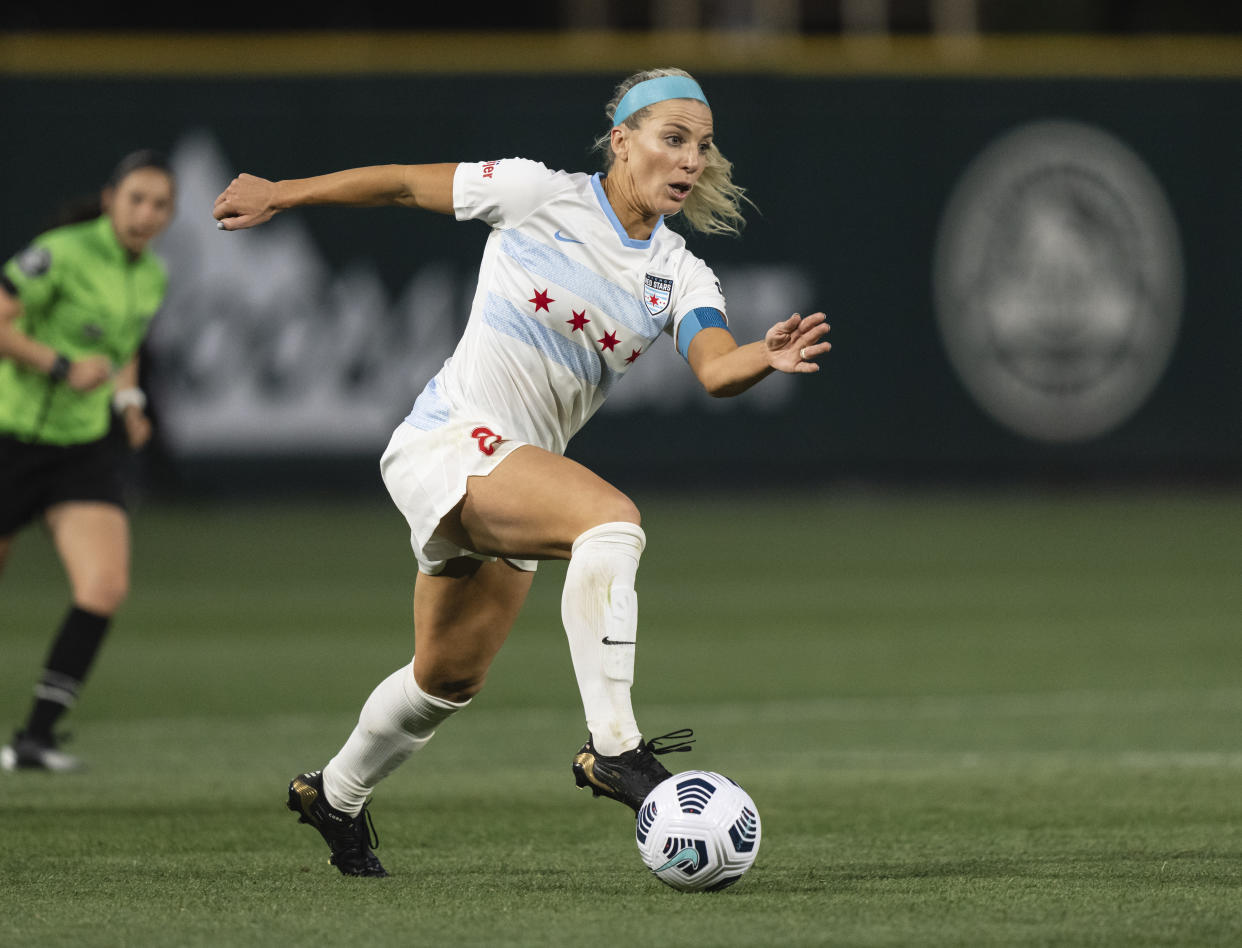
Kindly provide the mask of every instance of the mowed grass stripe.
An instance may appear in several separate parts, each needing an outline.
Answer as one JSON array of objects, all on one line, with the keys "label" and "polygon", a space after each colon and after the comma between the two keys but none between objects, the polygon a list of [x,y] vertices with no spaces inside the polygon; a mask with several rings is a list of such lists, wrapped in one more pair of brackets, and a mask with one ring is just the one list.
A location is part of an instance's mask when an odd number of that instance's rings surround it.
[{"label": "mowed grass stripe", "polygon": [[[373,682],[409,657],[411,564],[401,518],[383,501],[202,509],[145,507],[135,519],[135,589],[71,727],[93,771],[73,778],[0,774],[5,860],[0,861],[0,945],[263,945],[290,939],[374,944],[575,945],[594,932],[625,942],[724,945],[1235,945],[1242,939],[1242,824],[1236,819],[1242,734],[1242,605],[1233,565],[1242,561],[1242,496],[1142,492],[1089,495],[905,495],[656,497],[640,500],[650,541],[638,583],[643,621],[635,704],[649,734],[692,725],[700,742],[669,765],[723,770],[739,779],[761,806],[765,837],[758,864],[740,886],[714,897],[681,897],[642,871],[626,810],[573,788],[568,762],[584,731],[559,617],[560,565],[544,565],[527,608],[480,698],[378,792],[373,805],[389,881],[344,880],[326,865],[326,848],[282,806],[289,775],[322,764],[346,737]],[[21,538],[0,587],[0,694],[11,718],[22,710],[65,592],[47,542],[35,531]]]}]

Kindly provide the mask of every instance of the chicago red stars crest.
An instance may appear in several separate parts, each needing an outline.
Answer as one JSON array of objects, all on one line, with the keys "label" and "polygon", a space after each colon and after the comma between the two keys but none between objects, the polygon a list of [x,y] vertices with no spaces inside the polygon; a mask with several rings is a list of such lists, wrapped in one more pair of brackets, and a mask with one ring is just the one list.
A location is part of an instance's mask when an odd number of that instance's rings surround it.
[{"label": "chicago red stars crest", "polygon": [[653,316],[657,316],[667,308],[670,300],[673,283],[672,279],[656,276],[649,273],[645,275],[643,301],[648,312]]}]

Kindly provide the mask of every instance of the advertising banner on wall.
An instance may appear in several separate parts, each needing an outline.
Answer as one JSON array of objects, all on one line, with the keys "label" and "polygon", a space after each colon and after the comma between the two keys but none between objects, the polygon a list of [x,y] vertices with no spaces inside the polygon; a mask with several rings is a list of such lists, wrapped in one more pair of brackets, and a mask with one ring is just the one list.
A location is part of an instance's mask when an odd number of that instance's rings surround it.
[{"label": "advertising banner on wall", "polygon": [[[718,143],[754,204],[742,238],[687,238],[723,284],[734,334],[745,343],[791,312],[827,312],[835,348],[815,377],[771,377],[737,399],[709,399],[669,341],[645,354],[570,448],[571,454],[632,483],[820,483],[859,478],[1235,476],[1242,471],[1242,401],[1237,380],[1242,294],[1242,131],[1231,119],[1242,105],[1242,81],[1227,79],[778,77],[704,73]],[[0,116],[21,147],[5,150],[6,212],[0,223],[4,254],[19,253],[61,200],[95,186],[123,152],[142,145],[167,149],[178,178],[177,218],[157,247],[171,271],[171,292],[148,341],[149,383],[166,450],[183,472],[219,463],[357,458],[368,470],[424,385],[453,351],[472,297],[487,226],[405,209],[300,209],[250,233],[216,231],[211,202],[237,172],[296,178],[366,164],[529,157],[566,170],[598,171],[592,140],[606,129],[602,109],[619,75],[196,78],[4,78]]]}]

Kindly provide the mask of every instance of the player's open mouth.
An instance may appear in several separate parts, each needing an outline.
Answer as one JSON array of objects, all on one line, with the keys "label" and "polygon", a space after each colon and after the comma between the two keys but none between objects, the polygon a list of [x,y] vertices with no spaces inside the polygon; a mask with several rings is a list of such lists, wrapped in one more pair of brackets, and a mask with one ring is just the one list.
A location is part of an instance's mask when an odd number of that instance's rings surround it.
[{"label": "player's open mouth", "polygon": [[668,186],[671,196],[678,201],[684,201],[691,190],[691,185],[680,183],[673,183]]}]

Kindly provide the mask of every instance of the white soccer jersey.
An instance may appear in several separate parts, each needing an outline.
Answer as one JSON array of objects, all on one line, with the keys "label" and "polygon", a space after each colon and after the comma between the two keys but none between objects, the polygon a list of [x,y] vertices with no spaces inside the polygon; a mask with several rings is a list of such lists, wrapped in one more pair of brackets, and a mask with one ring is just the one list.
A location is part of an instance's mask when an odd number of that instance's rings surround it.
[{"label": "white soccer jersey", "polygon": [[701,325],[721,325],[726,306],[713,271],[686,249],[684,239],[659,222],[648,241],[627,237],[605,196],[599,175],[552,171],[534,160],[511,158],[457,166],[452,195],[458,220],[481,219],[493,227],[484,251],[468,325],[453,354],[420,395],[405,422],[429,431],[456,421],[480,421],[500,438],[527,442],[560,454],[630,367],[664,332],[671,335],[684,356],[690,338]]}]

